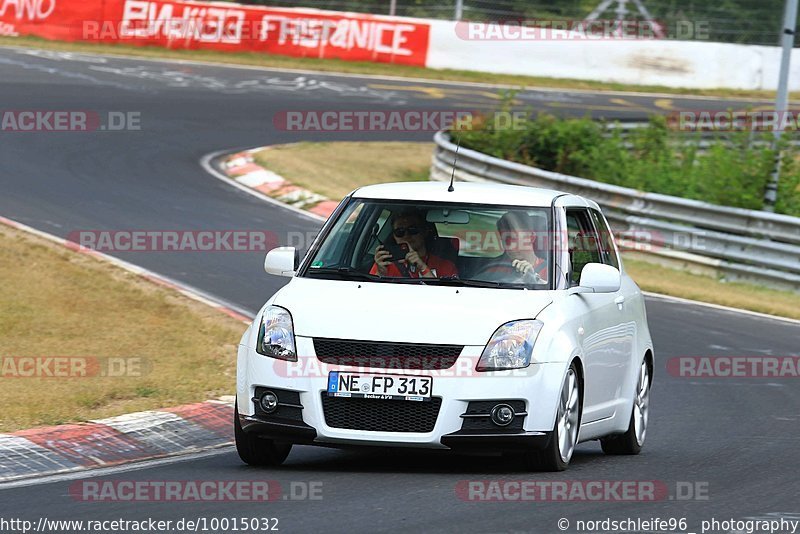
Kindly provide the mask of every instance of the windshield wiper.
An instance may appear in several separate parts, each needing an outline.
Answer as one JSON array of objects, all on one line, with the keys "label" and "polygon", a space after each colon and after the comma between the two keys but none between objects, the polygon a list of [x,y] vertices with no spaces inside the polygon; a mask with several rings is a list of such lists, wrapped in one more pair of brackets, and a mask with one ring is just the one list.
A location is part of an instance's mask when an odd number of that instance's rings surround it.
[{"label": "windshield wiper", "polygon": [[346,267],[340,267],[336,268],[309,268],[306,272],[307,275],[323,274],[328,275],[332,274],[340,276],[343,280],[353,280],[353,279],[374,281],[383,279],[382,277],[359,271]]},{"label": "windshield wiper", "polygon": [[501,282],[491,281],[487,281],[468,279],[462,279],[457,275],[442,276],[441,278],[430,280],[441,285],[448,285],[461,286],[476,287],[495,288],[502,287]]},{"label": "windshield wiper", "polygon": [[441,285],[449,285],[471,287],[491,288],[516,289],[530,288],[530,284],[510,282],[492,281],[468,279],[462,279],[457,275],[451,275],[429,280],[434,286],[437,282]]},{"label": "windshield wiper", "polygon": [[337,275],[344,280],[359,280],[398,283],[425,284],[428,279],[423,279],[396,277],[391,277],[375,275],[352,269],[348,267],[339,267],[337,268],[308,268],[307,274]]}]

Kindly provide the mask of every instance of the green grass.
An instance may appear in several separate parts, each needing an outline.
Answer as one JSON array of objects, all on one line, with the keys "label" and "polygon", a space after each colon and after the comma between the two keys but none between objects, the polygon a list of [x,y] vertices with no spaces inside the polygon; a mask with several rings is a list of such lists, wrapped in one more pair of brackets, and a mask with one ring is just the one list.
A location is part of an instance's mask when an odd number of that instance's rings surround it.
[{"label": "green grass", "polygon": [[[0,45],[27,47],[61,51],[172,59],[274,68],[307,70],[426,79],[425,80],[487,83],[515,87],[533,87],[580,90],[605,91],[629,91],[651,93],[667,93],[677,95],[696,95],[730,98],[775,99],[774,91],[754,91],[723,89],[698,90],[649,85],[632,85],[546,77],[496,74],[465,70],[437,69],[379,63],[346,61],[334,59],[299,58],[259,53],[230,53],[202,50],[173,50],[150,46],[138,46],[119,44],[103,44],[51,41],[40,38],[27,36],[23,37],[0,37]],[[791,93],[792,98],[800,98],[800,93]]]},{"label": "green grass", "polygon": [[[33,427],[94,419],[200,401],[230,394],[235,390],[235,368],[236,348],[245,325],[213,309],[98,260],[65,249],[42,239],[0,225],[0,279],[3,283],[0,299],[0,357],[3,372],[0,376],[0,403],[3,407],[0,431],[5,432]],[[21,376],[23,358],[79,358],[87,363],[85,376]],[[102,364],[112,358],[125,362],[126,372],[108,372],[111,366]]]},{"label": "green grass", "polygon": [[741,283],[722,282],[709,277],[668,268],[636,259],[623,254],[625,269],[643,290],[694,300],[711,303],[796,319],[800,319],[800,294]]}]

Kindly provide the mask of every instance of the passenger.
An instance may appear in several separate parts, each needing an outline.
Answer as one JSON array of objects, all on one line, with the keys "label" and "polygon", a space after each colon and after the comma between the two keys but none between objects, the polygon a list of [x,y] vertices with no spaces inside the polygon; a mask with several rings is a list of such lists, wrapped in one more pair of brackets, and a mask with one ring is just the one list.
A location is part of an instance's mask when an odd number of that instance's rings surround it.
[{"label": "passenger", "polygon": [[497,222],[497,227],[500,237],[500,242],[504,250],[504,254],[500,262],[490,269],[489,272],[515,274],[518,282],[527,282],[539,284],[546,283],[548,277],[546,260],[537,256],[535,251],[537,235],[536,220],[520,212],[512,212],[505,213]]},{"label": "passenger", "polygon": [[[392,238],[405,254],[403,258],[395,257],[383,244],[378,247],[374,256],[374,264],[369,274],[391,277],[434,278],[449,276],[457,276],[458,272],[454,264],[429,252],[429,241],[430,233],[423,213],[415,209],[408,209],[392,215],[391,219],[392,229]],[[395,255],[403,254],[398,250]]]}]

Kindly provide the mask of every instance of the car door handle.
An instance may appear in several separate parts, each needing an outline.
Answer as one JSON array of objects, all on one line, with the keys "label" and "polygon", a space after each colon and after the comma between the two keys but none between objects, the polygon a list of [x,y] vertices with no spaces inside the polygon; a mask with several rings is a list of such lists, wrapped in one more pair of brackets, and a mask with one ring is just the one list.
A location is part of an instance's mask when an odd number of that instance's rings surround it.
[{"label": "car door handle", "polygon": [[625,297],[623,296],[618,296],[614,301],[614,302],[618,307],[621,310],[623,306],[625,301]]}]

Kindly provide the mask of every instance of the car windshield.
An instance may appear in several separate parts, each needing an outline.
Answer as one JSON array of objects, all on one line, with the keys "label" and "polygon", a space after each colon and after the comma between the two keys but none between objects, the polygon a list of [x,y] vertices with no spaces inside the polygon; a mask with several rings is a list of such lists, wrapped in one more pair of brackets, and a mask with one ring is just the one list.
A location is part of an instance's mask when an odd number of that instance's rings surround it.
[{"label": "car windshield", "polygon": [[551,224],[549,208],[446,203],[431,203],[357,199],[352,198],[313,251],[300,276],[391,283],[405,283],[503,288],[550,289],[551,248],[548,244]]}]

